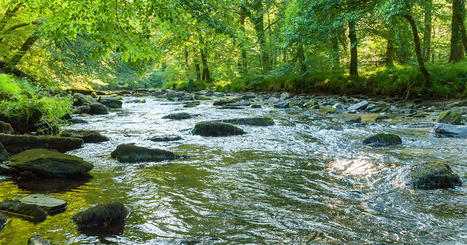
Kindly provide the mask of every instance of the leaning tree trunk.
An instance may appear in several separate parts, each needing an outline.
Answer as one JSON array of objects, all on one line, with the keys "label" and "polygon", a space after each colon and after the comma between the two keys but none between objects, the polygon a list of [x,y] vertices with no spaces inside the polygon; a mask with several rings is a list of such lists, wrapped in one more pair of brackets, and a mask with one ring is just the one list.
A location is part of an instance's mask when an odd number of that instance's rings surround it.
[{"label": "leaning tree trunk", "polygon": [[202,76],[202,80],[205,81],[210,81],[211,79],[208,65],[207,56],[207,49],[205,48],[200,50],[201,58],[203,67]]},{"label": "leaning tree trunk", "polygon": [[459,22],[463,22],[463,13],[462,9],[463,3],[461,2],[465,0],[453,0],[452,8],[452,12],[451,35],[451,41],[450,56],[449,61],[452,62],[459,62],[463,60],[464,56],[464,48],[462,44],[461,30],[461,26]]},{"label": "leaning tree trunk", "polygon": [[349,31],[350,49],[351,53],[350,64],[350,68],[349,70],[350,76],[358,77],[358,55],[357,44],[358,46],[357,40],[357,35],[355,21],[350,21],[349,24]]},{"label": "leaning tree trunk", "polygon": [[24,56],[26,53],[33,45],[39,38],[40,37],[36,34],[32,34],[23,44],[21,47],[14,55],[10,60],[6,62],[6,66],[12,68],[14,68]]},{"label": "leaning tree trunk", "polygon": [[431,52],[431,43],[432,23],[432,10],[433,0],[427,0],[428,5],[425,9],[424,24],[424,28],[423,49],[423,57],[425,62],[427,62],[430,60]]},{"label": "leaning tree trunk", "polygon": [[[241,57],[241,61],[239,61],[239,69],[241,74],[245,74],[248,72],[247,65],[247,51],[245,46],[245,42],[242,40],[240,43]],[[240,10],[240,18],[239,20],[241,33],[245,35],[245,20],[247,16],[247,12],[246,8],[242,6]]]},{"label": "leaning tree trunk", "polygon": [[0,20],[0,31],[2,31],[11,19],[15,16],[17,11],[21,8],[22,4],[23,3],[21,3],[12,8],[8,8],[5,12],[3,16]]},{"label": "leaning tree trunk", "polygon": [[415,21],[411,15],[405,15],[404,17],[407,19],[410,24],[412,31],[414,39],[416,56],[417,56],[417,60],[419,65],[419,68],[424,78],[426,86],[431,86],[431,79],[429,73],[426,68],[424,62],[421,49],[420,40],[417,27]]}]

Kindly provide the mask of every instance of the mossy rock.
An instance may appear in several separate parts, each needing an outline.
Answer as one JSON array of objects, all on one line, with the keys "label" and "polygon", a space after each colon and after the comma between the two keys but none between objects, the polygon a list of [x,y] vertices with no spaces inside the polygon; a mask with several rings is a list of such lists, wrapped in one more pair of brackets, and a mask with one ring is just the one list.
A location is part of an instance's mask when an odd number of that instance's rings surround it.
[{"label": "mossy rock", "polygon": [[14,130],[11,125],[11,124],[1,121],[0,122],[0,133],[9,134],[10,134],[14,132]]},{"label": "mossy rock", "polygon": [[143,147],[136,146],[133,144],[123,144],[118,146],[111,154],[111,157],[116,159],[120,162],[126,162],[130,163],[141,162],[154,162],[168,160],[172,160],[177,158],[177,155],[171,152],[159,149],[151,149]]},{"label": "mossy rock", "polygon": [[229,124],[240,125],[259,126],[271,126],[275,124],[274,120],[272,118],[266,117],[256,117],[252,118],[242,118],[232,119],[218,120],[215,122],[231,123]]},{"label": "mossy rock", "polygon": [[92,115],[102,115],[109,114],[108,108],[104,105],[99,103],[93,103],[95,104],[91,104],[90,107],[89,114]]},{"label": "mossy rock", "polygon": [[79,138],[83,139],[84,143],[97,143],[109,141],[109,138],[101,134],[100,132],[91,130],[66,130],[61,133],[61,136],[66,137],[70,137]]},{"label": "mossy rock", "polygon": [[230,104],[236,103],[240,101],[242,99],[240,98],[235,98],[231,99],[222,99],[218,101],[216,101],[212,104],[215,106],[224,106]]},{"label": "mossy rock", "polygon": [[87,177],[89,176],[88,172],[93,168],[92,164],[85,161],[81,158],[74,156],[68,155],[55,151],[44,149],[31,149],[12,156],[7,163],[8,166],[20,172],[31,172],[38,177],[52,178]]},{"label": "mossy rock", "polygon": [[232,124],[229,123],[210,121],[206,122],[200,122],[196,124],[194,130],[193,129],[193,134],[197,135],[214,137],[229,136],[241,135],[246,134],[246,132]]},{"label": "mossy rock", "polygon": [[426,189],[424,190],[441,189],[454,188],[457,186],[461,186],[462,184],[460,177],[455,173],[452,170],[448,164],[441,162],[436,162],[430,163],[421,164],[413,166],[410,174],[411,180],[410,185],[415,189]]},{"label": "mossy rock", "polygon": [[36,205],[24,204],[19,201],[8,200],[4,200],[6,201],[0,202],[0,211],[8,212],[9,213],[29,221],[37,223],[40,222],[44,221],[47,217],[48,216],[46,212]]},{"label": "mossy rock", "polygon": [[20,135],[16,135],[0,134],[0,143],[2,143],[7,151],[12,154],[20,153],[20,152],[31,149],[43,148],[56,150],[60,152],[64,152],[80,148],[83,144],[83,140],[79,138],[66,137],[52,136],[42,136]]},{"label": "mossy rock", "polygon": [[108,234],[120,234],[123,232],[124,224],[125,220],[128,215],[129,211],[123,204],[119,203],[112,203],[108,204],[101,204],[86,210],[77,214],[72,217],[73,222],[77,225],[79,231],[86,234],[97,234],[101,233]]},{"label": "mossy rock", "polygon": [[20,133],[24,133],[36,131],[36,129],[35,125],[41,120],[42,116],[42,112],[38,109],[34,107],[31,111],[27,112],[24,111],[20,114],[13,116],[11,116],[5,115],[0,112],[0,121],[2,121],[10,124],[13,128],[15,132]]},{"label": "mossy rock", "polygon": [[175,113],[167,115],[161,118],[164,119],[181,120],[189,119],[192,118],[192,115],[188,113],[184,112],[180,112],[182,113]]},{"label": "mossy rock", "polygon": [[402,142],[401,138],[397,135],[393,134],[388,134],[380,133],[375,135],[374,135],[364,139],[363,144],[368,145],[370,145],[376,147],[383,147],[388,146],[401,144]]},{"label": "mossy rock", "polygon": [[0,162],[2,162],[8,159],[9,158],[9,154],[1,142],[0,144]]},{"label": "mossy rock", "polygon": [[460,125],[462,120],[462,114],[457,112],[455,112],[448,110],[449,111],[445,111],[441,112],[437,120],[438,123],[452,124],[456,125]]},{"label": "mossy rock", "polygon": [[184,108],[193,108],[198,106],[199,104],[200,106],[200,102],[194,101],[196,102],[189,102],[184,105]]},{"label": "mossy rock", "polygon": [[91,109],[90,105],[85,105],[81,106],[74,106],[72,110],[73,110],[73,114],[89,114]]},{"label": "mossy rock", "polygon": [[90,105],[96,103],[97,103],[97,101],[91,97],[80,93],[75,93],[73,96],[73,106],[77,106]]},{"label": "mossy rock", "polygon": [[155,142],[164,142],[175,141],[182,140],[182,137],[177,135],[155,135],[148,139]]},{"label": "mossy rock", "polygon": [[104,97],[99,100],[99,102],[109,108],[116,108],[114,109],[122,108],[123,103],[122,101],[115,97]]}]

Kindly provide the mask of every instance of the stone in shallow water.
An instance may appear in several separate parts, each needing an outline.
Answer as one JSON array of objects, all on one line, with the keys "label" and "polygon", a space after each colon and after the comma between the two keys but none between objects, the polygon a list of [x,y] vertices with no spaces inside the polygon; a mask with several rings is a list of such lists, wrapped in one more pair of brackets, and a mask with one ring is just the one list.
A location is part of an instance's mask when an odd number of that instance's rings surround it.
[{"label": "stone in shallow water", "polygon": [[121,144],[111,153],[111,157],[116,159],[120,162],[126,162],[130,163],[141,162],[148,162],[155,161],[153,162],[168,160],[172,160],[177,158],[177,155],[171,152],[159,149],[151,149],[143,147],[136,146],[133,144]]},{"label": "stone in shallow water", "polygon": [[461,113],[451,111],[447,110],[449,111],[445,111],[441,112],[437,120],[438,123],[452,124],[457,125],[461,124],[462,118],[462,117]]},{"label": "stone in shallow water", "polygon": [[274,108],[275,108],[281,109],[290,108],[290,103],[288,102],[282,102],[274,104]]},{"label": "stone in shallow water", "polygon": [[48,216],[46,212],[42,209],[39,207],[35,205],[25,204],[18,201],[8,200],[6,200],[0,203],[0,210],[3,211],[11,213],[27,220],[34,222],[40,222],[44,221],[47,217]]},{"label": "stone in shallow water", "polygon": [[102,115],[109,114],[108,108],[104,105],[99,103],[95,103],[90,105],[90,109],[88,113],[91,115]]},{"label": "stone in shallow water", "polygon": [[362,119],[361,116],[355,116],[345,119],[345,121],[343,122],[348,123],[361,123]]},{"label": "stone in shallow water", "polygon": [[246,134],[246,132],[232,124],[220,122],[209,121],[207,122],[200,122],[196,124],[194,130],[193,129],[193,134],[197,135],[214,137],[227,136],[241,135]]},{"label": "stone in shallow water", "polygon": [[215,122],[231,123],[229,124],[240,125],[259,126],[271,126],[275,124],[273,119],[272,118],[264,117],[257,117],[253,118],[242,118],[232,119],[218,120]]},{"label": "stone in shallow water", "polygon": [[177,141],[182,139],[182,137],[177,135],[155,135],[148,139],[155,142],[162,142]]},{"label": "stone in shallow water", "polygon": [[369,137],[364,140],[363,144],[369,145],[377,147],[381,147],[401,144],[402,142],[401,138],[397,135],[380,133]]},{"label": "stone in shallow water", "polygon": [[115,97],[104,97],[99,100],[100,103],[108,107],[109,108],[122,108],[122,106],[123,102]]},{"label": "stone in shallow water", "polygon": [[459,126],[443,124],[440,124],[439,126],[435,128],[435,133],[437,137],[442,137],[461,138],[467,138],[467,126]]},{"label": "stone in shallow water", "polygon": [[123,204],[119,203],[112,203],[108,204],[101,204],[94,207],[88,209],[73,216],[72,219],[82,233],[89,234],[120,234],[123,232],[124,224],[126,218],[128,214],[128,210]]},{"label": "stone in shallow water", "polygon": [[54,197],[41,194],[33,194],[19,200],[21,203],[35,205],[41,207],[42,209],[50,214],[54,214],[62,212],[67,208],[67,202],[63,200]]},{"label": "stone in shallow water", "polygon": [[109,141],[109,138],[101,134],[100,132],[92,130],[66,130],[61,133],[61,136],[68,137],[80,138],[83,139],[84,143],[98,143],[102,142]]},{"label": "stone in shallow water", "polygon": [[12,154],[19,153],[30,149],[41,148],[52,149],[56,150],[60,152],[64,152],[80,148],[83,144],[83,140],[78,138],[65,137],[49,136],[42,136],[20,135],[14,135],[0,134],[0,141],[4,146],[7,151]]},{"label": "stone in shallow water", "polygon": [[28,241],[28,245],[52,245],[52,243],[51,243],[47,240],[38,235],[33,235]]},{"label": "stone in shallow water", "polygon": [[369,102],[365,100],[363,101],[362,101],[347,108],[348,111],[355,111],[364,109],[368,106]]},{"label": "stone in shallow water", "polygon": [[179,113],[175,113],[167,115],[161,118],[164,119],[181,120],[188,119],[193,118],[191,117],[193,116],[188,113],[183,112]]},{"label": "stone in shallow water", "polygon": [[2,230],[8,221],[8,219],[4,214],[0,213],[0,231]]},{"label": "stone in shallow water", "polygon": [[429,190],[436,189],[441,189],[454,188],[457,186],[461,186],[462,183],[458,175],[452,171],[452,169],[447,164],[440,162],[436,162],[432,163],[428,163],[416,165],[413,166],[410,174],[412,187],[416,189],[425,189]]},{"label": "stone in shallow water", "polygon": [[20,172],[31,172],[39,177],[48,178],[60,178],[81,177],[85,177],[89,176],[88,172],[93,168],[92,164],[85,161],[81,158],[74,156],[63,154],[58,152],[45,149],[31,149],[33,150],[28,150],[15,155],[11,156],[7,166]]}]

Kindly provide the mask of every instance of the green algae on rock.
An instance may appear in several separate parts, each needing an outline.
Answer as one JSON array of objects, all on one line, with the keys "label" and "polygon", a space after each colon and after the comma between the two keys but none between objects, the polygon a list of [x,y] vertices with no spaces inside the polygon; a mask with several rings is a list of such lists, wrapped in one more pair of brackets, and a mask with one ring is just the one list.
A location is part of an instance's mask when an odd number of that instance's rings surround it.
[{"label": "green algae on rock", "polygon": [[461,113],[455,112],[448,110],[446,111],[441,112],[437,120],[438,123],[452,124],[457,125],[461,124],[462,118],[462,117]]},{"label": "green algae on rock", "polygon": [[207,121],[205,122],[200,122],[196,124],[192,132],[193,134],[202,136],[213,137],[229,136],[242,135],[247,133],[233,124],[211,121]]},{"label": "green algae on rock", "polygon": [[410,185],[415,189],[427,189],[425,190],[440,189],[454,188],[457,186],[461,186],[462,183],[460,177],[455,173],[452,170],[448,164],[441,162],[434,162],[432,163],[419,164],[413,166],[410,174],[411,180]]}]

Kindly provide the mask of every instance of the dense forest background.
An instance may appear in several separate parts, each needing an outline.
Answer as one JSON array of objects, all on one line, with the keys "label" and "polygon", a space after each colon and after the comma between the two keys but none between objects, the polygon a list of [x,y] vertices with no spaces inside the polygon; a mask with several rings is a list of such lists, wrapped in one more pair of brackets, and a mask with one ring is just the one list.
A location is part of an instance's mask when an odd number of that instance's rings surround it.
[{"label": "dense forest background", "polygon": [[360,93],[409,97],[430,96],[436,98],[466,97],[467,93],[467,63],[463,60],[467,50],[465,11],[465,0],[420,0],[416,1],[394,0],[379,1],[361,0],[171,0],[164,1],[92,0],[75,1],[57,0],[0,0],[0,68],[2,72],[25,78],[36,85],[66,89],[118,89],[159,88],[186,89],[189,80],[194,79],[197,89],[208,88],[219,91],[242,91],[246,90],[341,93]]}]

